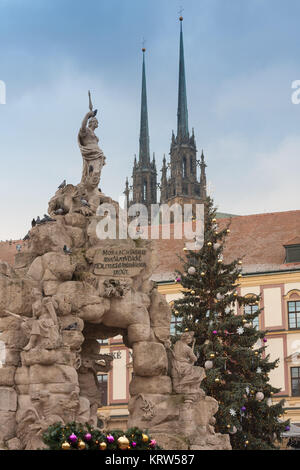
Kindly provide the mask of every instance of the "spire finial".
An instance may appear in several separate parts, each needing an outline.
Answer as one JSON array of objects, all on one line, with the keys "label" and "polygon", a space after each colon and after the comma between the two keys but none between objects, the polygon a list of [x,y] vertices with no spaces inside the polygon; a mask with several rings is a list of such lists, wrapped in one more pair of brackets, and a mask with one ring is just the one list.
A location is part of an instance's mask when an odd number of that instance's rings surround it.
[{"label": "spire finial", "polygon": [[178,13],[180,16],[179,17],[179,21],[182,22],[183,21],[183,17],[182,14],[184,10],[182,6],[181,5]]},{"label": "spire finial", "polygon": [[[145,46],[142,49],[143,54],[142,73],[142,81],[141,104],[140,132],[139,147],[139,163],[144,167],[148,167],[150,164],[149,136],[148,121],[147,97],[146,86],[145,58]],[[145,41],[143,38],[143,46],[145,45]]]},{"label": "spire finial", "polygon": [[177,138],[178,142],[187,140],[189,138],[188,123],[188,114],[187,105],[186,86],[185,71],[184,56],[183,37],[182,24],[182,17],[180,17],[180,37],[179,60],[179,74],[178,97],[177,124]]}]

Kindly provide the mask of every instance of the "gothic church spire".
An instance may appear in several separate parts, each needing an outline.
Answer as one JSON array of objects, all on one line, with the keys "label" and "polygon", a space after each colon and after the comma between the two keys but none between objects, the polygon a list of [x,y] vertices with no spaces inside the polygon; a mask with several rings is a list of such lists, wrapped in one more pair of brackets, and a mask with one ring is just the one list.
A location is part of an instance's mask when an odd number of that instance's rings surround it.
[{"label": "gothic church spire", "polygon": [[145,48],[142,49],[143,53],[142,78],[141,106],[140,127],[139,150],[139,164],[144,168],[150,166],[150,156],[149,135],[148,120],[147,97],[146,84],[145,61]]},{"label": "gothic church spire", "polygon": [[178,142],[181,142],[187,140],[189,136],[188,125],[188,113],[187,104],[186,85],[185,72],[184,55],[183,38],[182,23],[183,19],[182,16],[179,18],[180,22],[180,39],[179,62],[179,71],[178,94],[178,99],[177,122],[177,138]]}]

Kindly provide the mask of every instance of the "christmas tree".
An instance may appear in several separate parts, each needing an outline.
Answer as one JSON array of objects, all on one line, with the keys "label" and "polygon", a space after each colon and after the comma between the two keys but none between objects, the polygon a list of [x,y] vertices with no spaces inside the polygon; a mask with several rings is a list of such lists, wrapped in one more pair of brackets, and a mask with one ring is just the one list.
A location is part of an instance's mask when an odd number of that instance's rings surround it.
[{"label": "christmas tree", "polygon": [[[184,249],[186,257],[182,261],[184,265],[184,273],[178,272],[177,282],[180,282],[184,289],[182,297],[174,302],[174,315],[181,319],[177,332],[192,330],[195,334],[195,353],[198,358],[196,365],[206,368],[206,376],[201,386],[207,394],[215,398],[219,404],[219,409],[216,415],[216,431],[223,433],[229,433],[233,449],[276,449],[282,432],[288,429],[289,422],[282,420],[284,400],[272,405],[272,396],[280,391],[270,385],[268,375],[270,371],[277,367],[278,361],[271,362],[266,350],[266,331],[260,331],[256,325],[257,319],[261,311],[259,307],[260,296],[242,296],[238,294],[239,281],[242,276],[242,262],[239,258],[225,264],[223,257],[223,252],[227,237],[230,232],[229,226],[219,230],[217,225],[216,212],[212,199],[207,197],[204,213],[204,246],[199,245],[199,241],[195,240],[195,250]],[[237,314],[236,309],[238,304],[241,314]]]}]

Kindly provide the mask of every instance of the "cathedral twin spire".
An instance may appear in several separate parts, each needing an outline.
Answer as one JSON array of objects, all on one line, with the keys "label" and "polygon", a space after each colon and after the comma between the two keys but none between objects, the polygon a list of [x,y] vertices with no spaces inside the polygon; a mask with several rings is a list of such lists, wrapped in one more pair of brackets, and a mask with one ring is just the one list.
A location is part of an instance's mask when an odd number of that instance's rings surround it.
[{"label": "cathedral twin spire", "polygon": [[189,138],[188,123],[187,95],[186,92],[185,66],[184,61],[184,52],[183,41],[182,22],[184,18],[180,17],[180,40],[179,63],[179,70],[178,93],[178,99],[177,122],[177,137],[178,141],[184,141]]},{"label": "cathedral twin spire", "polygon": [[139,164],[143,167],[149,167],[150,163],[150,156],[149,133],[148,119],[147,96],[146,84],[145,61],[145,48],[142,49],[143,54],[142,75],[142,81],[141,104],[140,131],[139,144]]},{"label": "cathedral twin spire", "polygon": [[[172,135],[170,158],[170,164],[166,164],[165,156],[163,161],[162,176],[160,187],[161,191],[161,203],[168,203],[178,196],[191,199],[204,199],[206,195],[206,181],[204,157],[202,152],[201,163],[196,160],[196,146],[193,132],[191,137],[189,136],[187,99],[183,39],[182,22],[183,18],[180,16],[179,78],[178,83],[177,133],[177,136]],[[133,203],[142,203],[148,206],[157,202],[157,176],[155,160],[150,161],[150,150],[148,116],[145,62],[145,48],[143,48],[141,106],[139,148],[139,157],[137,162],[135,157],[132,177],[133,179],[133,184],[132,188],[133,196],[131,201],[129,201],[129,186],[127,181],[125,192],[129,205]],[[200,182],[197,178],[197,165],[199,164],[201,171]],[[168,180],[167,173],[169,167],[171,171],[171,175]]]}]

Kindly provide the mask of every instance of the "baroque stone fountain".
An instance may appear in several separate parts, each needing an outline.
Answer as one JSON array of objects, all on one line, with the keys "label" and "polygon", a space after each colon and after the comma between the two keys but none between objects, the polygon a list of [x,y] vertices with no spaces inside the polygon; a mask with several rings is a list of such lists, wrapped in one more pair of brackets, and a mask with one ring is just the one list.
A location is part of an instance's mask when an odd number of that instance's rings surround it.
[{"label": "baroque stone fountain", "polygon": [[109,371],[112,366],[112,356],[100,353],[98,340],[122,334],[125,345],[132,349],[134,376],[130,384],[129,418],[128,425],[148,430],[164,449],[230,449],[229,437],[214,432],[214,415],[219,407],[213,398],[206,396],[200,386],[205,374],[203,369],[193,365],[196,359],[191,347],[192,333],[185,332],[172,350],[170,346],[170,307],[150,279],[156,262],[153,248],[150,241],[128,239],[100,240],[97,234],[97,224],[105,217],[97,210],[104,204],[110,204],[115,208],[117,220],[121,215],[118,204],[98,189],[105,158],[94,131],[99,125],[90,98],[90,110],[84,118],[78,136],[78,141],[83,160],[82,181],[76,186],[63,183],[49,202],[49,216],[33,226],[26,237],[27,241],[21,252],[16,254],[14,266],[0,262],[0,447],[12,449],[36,449],[44,447],[41,434],[50,425],[56,422],[66,423],[72,421],[96,423],[97,410],[101,405],[96,372]]}]

